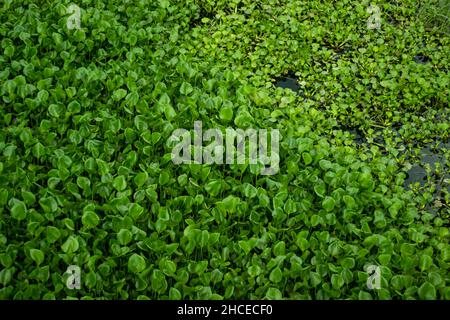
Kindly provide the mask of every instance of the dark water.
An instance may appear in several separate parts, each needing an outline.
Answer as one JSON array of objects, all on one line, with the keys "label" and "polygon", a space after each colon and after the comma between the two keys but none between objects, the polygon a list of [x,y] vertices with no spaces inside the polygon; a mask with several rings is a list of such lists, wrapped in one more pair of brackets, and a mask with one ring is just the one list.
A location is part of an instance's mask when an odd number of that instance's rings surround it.
[{"label": "dark water", "polygon": [[208,18],[211,20],[213,20],[215,18],[215,14],[213,12],[209,12],[202,8],[198,16],[191,19],[189,23],[189,24],[191,28],[199,26],[203,24],[201,20],[204,18]]},{"label": "dark water", "polygon": [[[408,187],[410,183],[414,183],[419,182],[422,187],[427,179],[427,174],[425,169],[425,165],[428,164],[433,172],[436,168],[436,163],[440,163],[443,168],[445,164],[445,158],[443,154],[439,153],[439,151],[434,151],[427,147],[421,150],[421,165],[414,165],[407,173],[407,177],[404,183],[405,187]],[[450,172],[444,169],[442,175],[439,177],[434,176],[432,177],[435,181],[437,190],[446,189],[450,192],[450,185],[445,183],[445,180],[450,178]],[[443,145],[448,148],[448,143]]]},{"label": "dark water", "polygon": [[423,148],[421,151],[422,158],[422,162],[425,163],[429,164],[432,169],[434,170],[435,168],[435,164],[438,163],[444,164],[445,160],[444,156],[440,154],[433,152],[431,149],[427,148]]},{"label": "dark water", "polygon": [[367,142],[367,140],[364,135],[362,131],[358,129],[352,129],[348,130],[353,136],[354,134],[354,139],[352,140],[358,144],[362,144]]},{"label": "dark water", "polygon": [[[420,152],[420,158],[418,162],[416,162],[406,174],[406,178],[404,182],[404,187],[408,188],[410,184],[419,183],[422,188],[427,181],[427,173],[426,169],[427,165],[430,167],[432,176],[430,177],[436,185],[436,190],[439,191],[446,188],[450,193],[450,184],[446,183],[446,179],[450,179],[450,168],[445,168],[446,160],[444,154],[439,149],[450,149],[450,142],[445,143],[441,142],[438,149],[434,150],[429,147],[422,148]],[[359,145],[368,143],[364,133],[360,129],[347,127],[345,128],[353,137],[353,141]],[[398,124],[394,124],[391,128],[396,135],[400,136],[398,132],[401,126]],[[384,145],[383,137],[379,135],[373,141],[379,144]],[[435,173],[437,163],[439,163],[441,168],[441,174],[437,175],[432,173]]]},{"label": "dark water", "polygon": [[300,87],[297,80],[292,74],[288,74],[288,76],[280,77],[275,79],[275,84],[274,84],[276,87],[285,88],[289,89],[297,93]]},{"label": "dark water", "polygon": [[413,56],[415,57],[413,58],[416,63],[424,64],[430,62],[431,60],[428,56],[422,55],[415,55],[417,56]]},{"label": "dark water", "polygon": [[418,165],[414,165],[407,173],[407,174],[406,178],[404,182],[404,186],[407,187],[411,184],[418,182],[420,183],[420,186],[424,186],[424,185],[427,180],[427,174],[426,170],[422,167]]},{"label": "dark water", "polygon": [[351,48],[349,47],[341,47],[343,48],[338,48],[334,50],[336,54],[340,56],[345,54],[346,53],[351,51]]}]

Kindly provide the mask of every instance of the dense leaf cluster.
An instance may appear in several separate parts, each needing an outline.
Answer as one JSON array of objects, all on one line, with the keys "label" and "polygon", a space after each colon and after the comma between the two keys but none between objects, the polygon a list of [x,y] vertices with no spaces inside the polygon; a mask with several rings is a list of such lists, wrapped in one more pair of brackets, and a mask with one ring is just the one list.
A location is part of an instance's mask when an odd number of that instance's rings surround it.
[{"label": "dense leaf cluster", "polygon": [[[181,299],[450,299],[449,160],[449,37],[421,22],[415,1],[377,1],[384,17],[379,30],[366,29],[368,1],[232,0],[80,0],[82,29],[66,29],[68,1],[4,0],[0,12],[0,299]],[[274,176],[260,175],[254,165],[173,165],[169,137],[176,128],[192,129],[195,120],[210,128],[271,128],[281,130],[280,171]],[[67,289],[65,271],[70,264],[81,267],[81,290]],[[298,78],[298,92],[275,87],[275,79],[290,72]],[[367,289],[367,266],[380,265],[381,289]],[[414,168],[423,168],[426,180],[409,185],[404,181]],[[433,163],[423,164],[420,153],[428,147]]]}]

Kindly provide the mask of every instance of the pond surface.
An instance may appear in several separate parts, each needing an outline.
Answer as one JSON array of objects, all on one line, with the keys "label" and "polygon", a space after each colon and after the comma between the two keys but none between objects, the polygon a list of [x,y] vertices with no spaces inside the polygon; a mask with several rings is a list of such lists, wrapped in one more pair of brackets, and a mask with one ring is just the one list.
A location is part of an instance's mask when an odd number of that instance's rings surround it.
[{"label": "pond surface", "polygon": [[285,88],[289,89],[297,93],[300,87],[297,80],[293,74],[289,74],[286,76],[279,77],[275,79],[275,84],[274,84],[276,87]]},{"label": "pond surface", "polygon": [[[414,183],[419,182],[422,187],[426,183],[427,177],[425,166],[429,165],[433,173],[436,168],[436,163],[442,164],[440,166],[445,168],[445,156],[438,151],[434,151],[427,147],[426,147],[421,150],[421,165],[417,164],[412,167],[407,173],[407,178],[405,179],[404,186],[408,187],[410,183]],[[450,185],[444,182],[445,180],[450,178],[450,173],[444,171],[441,177],[437,177],[434,174],[432,177],[435,181],[437,190],[440,190],[446,187],[450,191]]]},{"label": "pond surface", "polygon": [[431,61],[431,60],[428,56],[422,55],[417,55],[415,56],[414,57],[414,61],[417,63],[424,64]]}]

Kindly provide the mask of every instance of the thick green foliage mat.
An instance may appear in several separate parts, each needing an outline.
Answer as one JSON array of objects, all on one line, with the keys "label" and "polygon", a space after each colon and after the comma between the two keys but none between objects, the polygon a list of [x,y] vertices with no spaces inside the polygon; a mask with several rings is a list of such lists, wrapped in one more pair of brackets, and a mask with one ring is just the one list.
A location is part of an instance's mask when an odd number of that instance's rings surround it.
[{"label": "thick green foliage mat", "polygon": [[[377,1],[382,20],[378,29],[367,28],[369,1],[223,0],[78,0],[75,4],[81,8],[80,30],[67,28],[69,1],[2,0],[0,12],[0,299],[359,299],[450,299],[449,162],[449,66],[448,7],[440,1]],[[280,130],[280,169],[276,175],[261,175],[255,165],[174,165],[169,138],[176,128],[192,129],[195,121],[202,121],[204,128],[270,128]],[[78,266],[81,277],[80,289],[66,287],[68,266]],[[370,266],[379,268],[381,286],[371,289],[367,286]],[[286,75],[295,78],[297,91],[276,87],[276,81]],[[435,5],[444,6],[433,16]]]}]

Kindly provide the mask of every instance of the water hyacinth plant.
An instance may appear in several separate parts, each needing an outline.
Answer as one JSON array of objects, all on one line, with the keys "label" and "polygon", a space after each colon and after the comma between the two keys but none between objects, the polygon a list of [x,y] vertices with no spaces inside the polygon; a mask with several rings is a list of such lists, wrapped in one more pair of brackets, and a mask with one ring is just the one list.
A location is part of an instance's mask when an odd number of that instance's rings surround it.
[{"label": "water hyacinth plant", "polygon": [[[449,63],[448,10],[431,19],[435,2],[400,1],[212,0],[97,0],[57,1],[3,0],[0,13],[0,299],[450,299],[450,152]],[[201,122],[203,127],[225,133],[227,129],[279,132],[276,172],[261,175],[265,163],[244,161],[221,165],[216,162],[173,163],[171,137],[176,130],[192,130],[194,122]],[[198,151],[194,142],[187,147],[194,155]],[[251,148],[244,138],[242,152]]]}]

